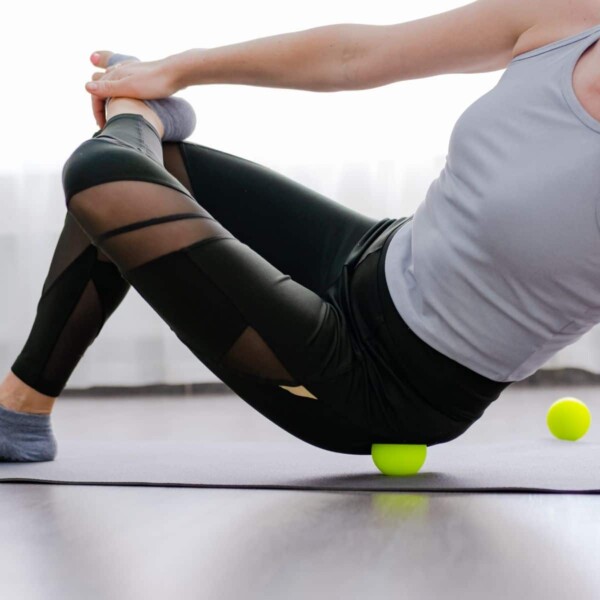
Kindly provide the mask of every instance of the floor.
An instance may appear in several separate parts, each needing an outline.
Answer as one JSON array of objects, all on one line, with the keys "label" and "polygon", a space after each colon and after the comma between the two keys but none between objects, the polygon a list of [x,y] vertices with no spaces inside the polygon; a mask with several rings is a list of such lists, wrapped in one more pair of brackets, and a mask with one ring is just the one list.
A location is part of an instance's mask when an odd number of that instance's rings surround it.
[{"label": "floor", "polygon": [[[295,491],[199,489],[28,484],[0,484],[0,597],[15,600],[151,600],[160,598],[217,600],[378,599],[564,599],[600,599],[600,571],[597,567],[600,548],[600,498],[591,495],[299,492]],[[111,398],[64,398],[58,401],[52,418],[57,439],[122,440],[287,440],[291,437],[232,395]],[[493,441],[544,433],[546,408],[561,396],[577,396],[593,410],[600,405],[600,386],[539,388],[511,387],[464,436]],[[589,438],[600,439],[593,422]]]}]

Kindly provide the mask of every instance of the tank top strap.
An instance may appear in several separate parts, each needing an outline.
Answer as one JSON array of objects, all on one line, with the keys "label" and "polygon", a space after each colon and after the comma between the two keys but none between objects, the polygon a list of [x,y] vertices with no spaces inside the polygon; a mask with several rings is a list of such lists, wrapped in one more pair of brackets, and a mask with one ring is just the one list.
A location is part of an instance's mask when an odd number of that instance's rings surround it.
[{"label": "tank top strap", "polygon": [[[511,60],[510,64],[524,60],[560,48],[574,44],[584,39],[588,42],[587,38],[591,36],[595,41],[600,35],[600,24],[597,25],[567,37],[563,38],[523,53],[519,54]],[[589,44],[593,43],[590,39]]]},{"label": "tank top strap", "polygon": [[600,121],[591,115],[583,105],[576,94],[573,85],[573,72],[578,61],[584,52],[593,44],[600,39],[600,26],[596,26],[593,30],[573,43],[566,52],[559,76],[559,83],[562,94],[566,102],[574,113],[582,123],[595,131],[600,133]]}]

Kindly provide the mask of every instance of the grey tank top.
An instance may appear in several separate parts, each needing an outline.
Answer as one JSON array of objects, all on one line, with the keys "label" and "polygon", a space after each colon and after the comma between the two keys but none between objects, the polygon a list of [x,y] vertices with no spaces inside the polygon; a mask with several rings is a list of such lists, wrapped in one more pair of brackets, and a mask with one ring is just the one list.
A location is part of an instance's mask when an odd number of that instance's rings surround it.
[{"label": "grey tank top", "polygon": [[572,73],[579,56],[600,37],[600,25],[522,54],[512,60],[495,86],[462,112],[451,133],[445,165],[411,219],[395,233],[388,246],[384,268],[390,295],[399,313],[411,330],[430,346],[459,363],[492,380],[505,382],[525,379],[562,348],[575,342],[600,320],[600,123],[583,106],[573,90]]}]

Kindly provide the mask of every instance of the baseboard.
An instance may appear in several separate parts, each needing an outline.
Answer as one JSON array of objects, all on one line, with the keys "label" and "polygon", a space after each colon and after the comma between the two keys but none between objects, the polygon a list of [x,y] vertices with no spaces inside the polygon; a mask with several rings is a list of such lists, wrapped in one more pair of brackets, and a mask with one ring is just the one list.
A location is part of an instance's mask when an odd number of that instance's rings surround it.
[{"label": "baseboard", "polygon": [[[61,397],[75,396],[79,397],[86,396],[151,396],[174,395],[178,396],[185,395],[210,395],[231,394],[232,392],[228,386],[221,382],[209,382],[207,383],[168,384],[162,384],[139,386],[95,386],[87,388],[67,388],[62,392]],[[537,386],[561,386],[570,385],[579,386],[600,384],[600,375],[585,370],[573,368],[563,368],[565,369],[540,370],[524,380],[515,383],[510,387]]]}]

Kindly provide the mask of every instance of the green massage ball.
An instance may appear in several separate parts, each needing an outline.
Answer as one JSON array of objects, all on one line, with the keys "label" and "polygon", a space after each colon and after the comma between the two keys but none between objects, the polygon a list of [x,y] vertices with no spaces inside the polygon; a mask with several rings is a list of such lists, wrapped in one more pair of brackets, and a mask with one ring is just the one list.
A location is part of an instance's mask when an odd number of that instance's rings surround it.
[{"label": "green massage ball", "polygon": [[427,451],[427,445],[393,444],[372,444],[371,453],[374,463],[377,467],[384,475],[393,476],[407,476],[417,474],[425,462]]},{"label": "green massage ball", "polygon": [[591,419],[591,415],[589,410],[585,403],[573,397],[566,397],[560,399],[553,403],[548,411],[546,420],[549,429],[554,436],[561,440],[576,441],[585,435],[590,427]]}]

